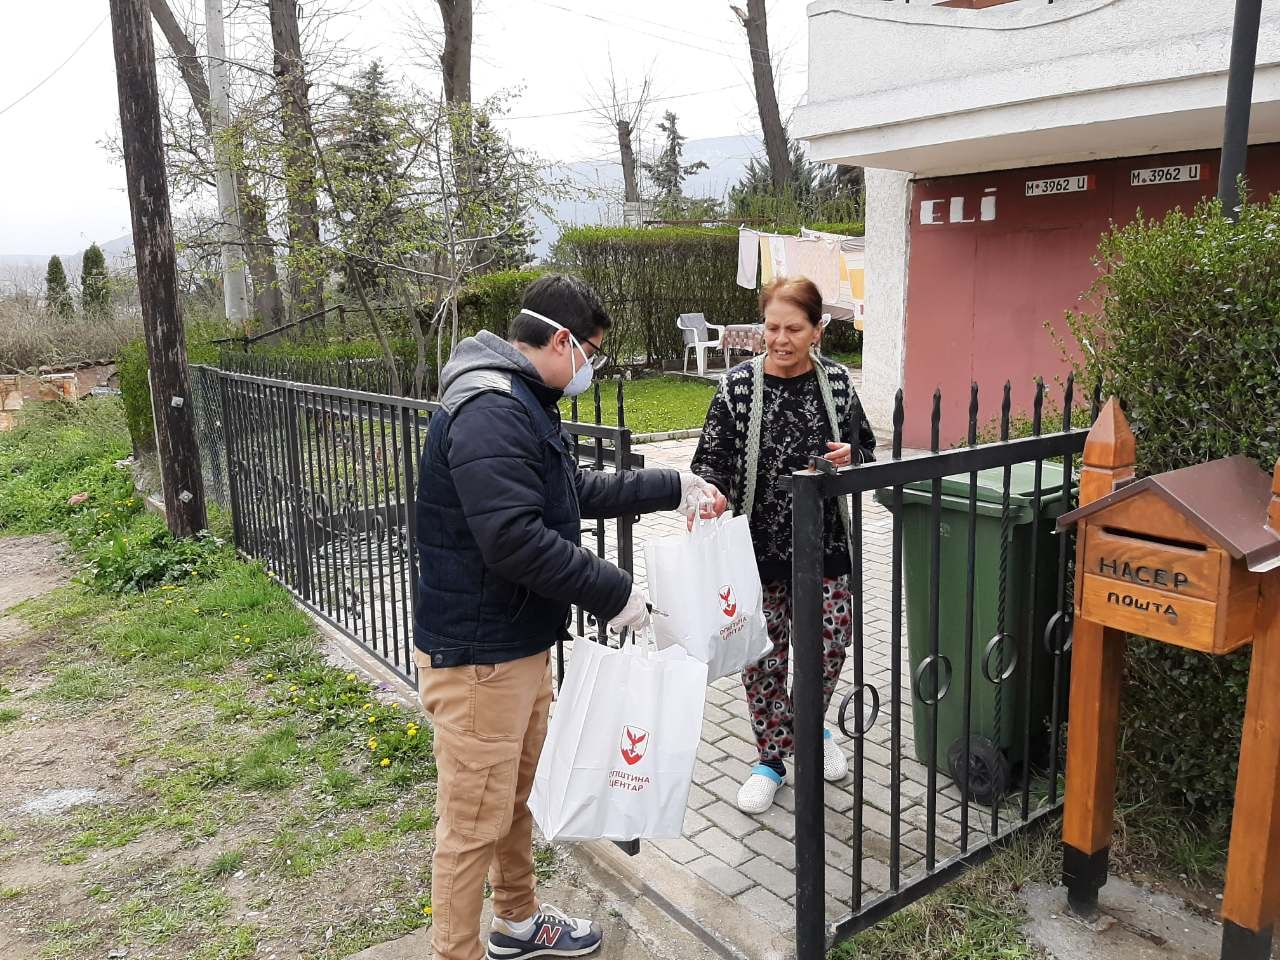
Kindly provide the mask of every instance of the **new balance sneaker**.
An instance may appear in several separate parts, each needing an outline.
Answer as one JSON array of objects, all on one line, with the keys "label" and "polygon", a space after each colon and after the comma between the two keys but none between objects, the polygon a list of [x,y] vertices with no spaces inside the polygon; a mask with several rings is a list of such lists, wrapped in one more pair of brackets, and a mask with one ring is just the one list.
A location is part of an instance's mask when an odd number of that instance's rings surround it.
[{"label": "new balance sneaker", "polygon": [[593,921],[568,917],[561,911],[545,903],[532,919],[518,925],[495,916],[491,926],[486,955],[489,960],[518,960],[537,957],[577,957],[589,955],[598,949],[602,941],[601,927]]},{"label": "new balance sneaker", "polygon": [[764,764],[756,764],[745,782],[741,786],[737,796],[737,806],[743,813],[758,814],[765,812],[772,804],[778,790],[784,782],[783,776]]},{"label": "new balance sneaker", "polygon": [[824,779],[829,782],[835,782],[844,778],[848,772],[848,760],[843,751],[837,743],[829,730],[824,730],[823,757],[823,767]]}]

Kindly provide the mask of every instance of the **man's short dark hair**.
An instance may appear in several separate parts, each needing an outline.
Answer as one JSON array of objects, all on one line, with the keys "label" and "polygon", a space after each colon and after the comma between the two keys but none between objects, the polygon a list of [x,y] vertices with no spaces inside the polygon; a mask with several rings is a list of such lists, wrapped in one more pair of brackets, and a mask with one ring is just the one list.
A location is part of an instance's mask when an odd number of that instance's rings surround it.
[{"label": "man's short dark hair", "polygon": [[[532,282],[526,289],[521,306],[543,315],[567,328],[580,343],[591,340],[612,325],[612,320],[594,290],[579,278],[561,274],[547,274]],[[540,319],[520,313],[512,320],[509,330],[509,339],[535,347],[544,347],[557,330]]]}]

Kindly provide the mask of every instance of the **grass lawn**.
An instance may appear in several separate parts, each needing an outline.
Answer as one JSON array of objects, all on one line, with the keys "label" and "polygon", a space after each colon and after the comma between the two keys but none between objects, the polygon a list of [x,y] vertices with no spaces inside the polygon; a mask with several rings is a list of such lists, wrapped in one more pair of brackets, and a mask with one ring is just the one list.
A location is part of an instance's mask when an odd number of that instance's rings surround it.
[{"label": "grass lawn", "polygon": [[[427,924],[435,797],[429,727],[419,725],[416,712],[326,661],[311,623],[264,573],[214,538],[174,543],[158,519],[141,511],[126,471],[113,464],[129,450],[120,405],[113,400],[29,408],[18,432],[0,435],[0,534],[56,530],[57,536],[0,537],[5,577],[22,577],[16,558],[69,540],[82,569],[77,579],[0,616],[0,754],[7,758],[0,791],[0,939],[20,956],[97,959],[124,948],[132,956],[234,960],[256,956],[341,957]],[[98,791],[87,804],[34,811],[26,804],[50,801],[59,788]],[[70,507],[67,498],[82,491],[89,499]]]},{"label": "grass lawn", "polygon": [[[708,408],[717,387],[717,383],[676,377],[662,376],[626,381],[624,387],[625,414],[627,425],[637,434],[701,428]],[[601,382],[602,422],[612,425],[617,423],[617,380]],[[579,420],[594,422],[594,401],[590,392],[579,399]],[[571,403],[566,400],[561,402],[562,417],[571,418]]]},{"label": "grass lawn", "polygon": [[[31,574],[17,559],[69,541],[80,569],[75,580],[0,614],[0,860],[0,939],[15,956],[78,960],[108,956],[245,960],[256,956],[340,958],[430,923],[429,872],[435,816],[430,734],[413,709],[327,661],[310,622],[257,565],[241,562],[220,539],[174,542],[158,519],[141,511],[127,472],[114,465],[129,449],[118,401],[30,407],[17,431],[0,435],[0,563],[8,586]],[[1036,955],[1022,936],[1018,890],[1029,881],[1055,882],[1060,871],[1053,827],[1015,842],[990,862],[834,950],[831,960],[1030,960]],[[1189,895],[1221,887],[1221,831],[1199,834],[1184,816],[1122,806],[1111,860],[1118,868],[1184,886]],[[629,384],[659,407],[713,388],[697,383],[660,379]],[[71,788],[97,791],[80,806],[31,809]],[[553,850],[538,850],[541,875],[557,869]],[[60,570],[45,559],[29,569]]]}]

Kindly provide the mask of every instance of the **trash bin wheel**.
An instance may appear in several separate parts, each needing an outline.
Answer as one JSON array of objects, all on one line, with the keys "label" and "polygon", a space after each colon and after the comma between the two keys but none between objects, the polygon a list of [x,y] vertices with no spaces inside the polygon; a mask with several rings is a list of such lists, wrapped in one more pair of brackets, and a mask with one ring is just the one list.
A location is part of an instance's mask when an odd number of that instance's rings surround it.
[{"label": "trash bin wheel", "polygon": [[969,756],[968,783],[964,783],[964,746],[961,739],[957,739],[950,745],[947,756],[952,778],[970,801],[989,806],[1007,794],[1011,776],[1010,764],[1002,751],[987,737],[971,736],[969,740]]}]

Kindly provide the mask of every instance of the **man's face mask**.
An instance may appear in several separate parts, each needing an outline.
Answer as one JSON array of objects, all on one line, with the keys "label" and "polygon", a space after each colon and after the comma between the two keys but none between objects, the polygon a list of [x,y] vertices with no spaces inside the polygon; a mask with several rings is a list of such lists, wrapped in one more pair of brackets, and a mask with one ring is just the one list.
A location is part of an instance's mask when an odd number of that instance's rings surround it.
[{"label": "man's face mask", "polygon": [[[543,315],[528,309],[522,309],[520,312],[536,318],[559,330],[564,330],[568,333],[572,346],[569,354],[571,363],[571,377],[569,382],[563,389],[564,394],[571,397],[579,395],[586,391],[591,385],[595,367],[603,363],[604,355],[598,353],[592,357],[588,357],[576,337],[561,324]],[[579,366],[574,357],[575,350],[582,358],[582,362]]]}]

